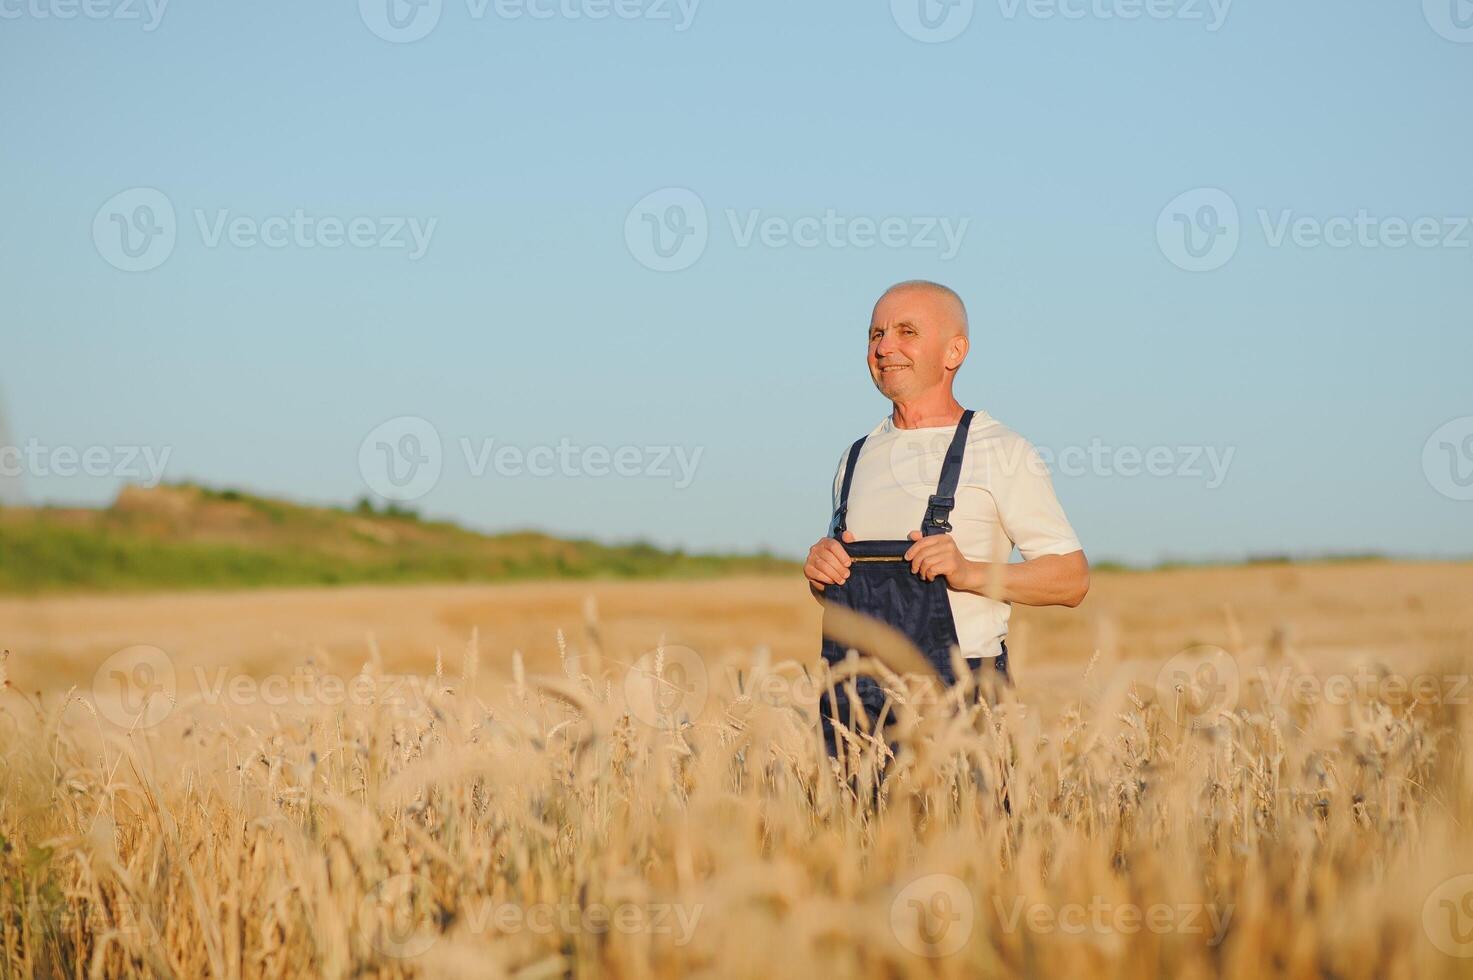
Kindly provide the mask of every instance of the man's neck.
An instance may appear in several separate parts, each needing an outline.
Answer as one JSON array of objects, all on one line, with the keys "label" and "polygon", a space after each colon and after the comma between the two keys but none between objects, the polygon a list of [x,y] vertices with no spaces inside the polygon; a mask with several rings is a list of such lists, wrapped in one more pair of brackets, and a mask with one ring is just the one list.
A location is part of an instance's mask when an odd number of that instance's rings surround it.
[{"label": "man's neck", "polygon": [[892,421],[897,429],[913,429],[954,425],[959,423],[964,409],[948,390],[929,397],[924,397],[905,403],[893,402]]}]

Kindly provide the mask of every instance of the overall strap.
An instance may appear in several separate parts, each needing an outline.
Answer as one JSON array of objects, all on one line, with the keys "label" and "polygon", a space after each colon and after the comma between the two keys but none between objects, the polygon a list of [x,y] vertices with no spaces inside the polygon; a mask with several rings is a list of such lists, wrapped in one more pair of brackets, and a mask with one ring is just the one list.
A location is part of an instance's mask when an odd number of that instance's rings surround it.
[{"label": "overall strap", "polygon": [[836,538],[842,539],[842,535],[847,528],[847,509],[854,473],[861,450],[867,438],[865,435],[853,443],[849,453],[844,476],[842,482],[838,507],[834,514],[832,536]]},{"label": "overall strap", "polygon": [[955,495],[959,482],[969,428],[974,412],[966,409],[961,417],[943,463],[936,493],[931,496],[922,526],[923,536],[949,533],[953,529],[948,517],[955,505]]}]

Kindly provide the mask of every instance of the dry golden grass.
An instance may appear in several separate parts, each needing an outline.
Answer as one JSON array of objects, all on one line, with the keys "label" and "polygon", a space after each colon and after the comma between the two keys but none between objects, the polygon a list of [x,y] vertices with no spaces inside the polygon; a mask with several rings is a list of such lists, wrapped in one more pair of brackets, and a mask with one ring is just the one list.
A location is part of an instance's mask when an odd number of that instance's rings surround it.
[{"label": "dry golden grass", "polygon": [[[1143,625],[1152,580],[1106,580],[1091,601],[1106,607],[1075,653],[1032,664],[1017,643],[1021,684],[992,703],[963,689],[916,707],[916,691],[896,678],[898,753],[877,782],[884,743],[856,733],[842,772],[823,756],[815,715],[819,683],[780,651],[816,647],[817,610],[752,583],[708,591],[654,586],[679,639],[655,650],[619,616],[644,602],[635,588],[597,586],[597,610],[550,586],[543,596],[569,633],[513,659],[480,617],[505,591],[454,591],[436,651],[385,653],[361,636],[224,661],[229,679],[292,670],[276,700],[251,684],[197,691],[205,646],[169,652],[178,685],[161,712],[110,697],[88,677],[102,618],[62,626],[64,605],[0,608],[0,624],[47,622],[56,661],[16,644],[0,700],[0,878],[0,974],[22,976],[928,976],[1123,976],[1450,977],[1470,974],[1473,924],[1473,770],[1467,634],[1440,609],[1467,572],[1383,567],[1381,583],[1363,569],[1299,569],[1301,604],[1267,622],[1228,587],[1190,589]],[[1375,638],[1337,648],[1315,605],[1361,575],[1364,604],[1399,603],[1394,648]],[[1420,574],[1436,580],[1414,611],[1393,594]],[[744,645],[734,633],[744,595],[776,612],[755,614]],[[1223,647],[1165,660],[1175,635]],[[1024,618],[1022,633],[1049,649],[1051,617]],[[114,631],[114,648],[161,635],[137,623]],[[1235,589],[1251,594],[1273,570],[1242,569]],[[722,617],[720,641],[690,643],[709,615]],[[242,619],[213,624],[211,636],[265,630]],[[1355,678],[1346,690],[1323,686],[1332,671]],[[271,597],[289,621],[298,596]],[[182,602],[158,598],[155,625]],[[536,615],[531,590],[510,601]],[[764,636],[763,618],[794,620]],[[137,681],[137,654],[121,680]]]}]

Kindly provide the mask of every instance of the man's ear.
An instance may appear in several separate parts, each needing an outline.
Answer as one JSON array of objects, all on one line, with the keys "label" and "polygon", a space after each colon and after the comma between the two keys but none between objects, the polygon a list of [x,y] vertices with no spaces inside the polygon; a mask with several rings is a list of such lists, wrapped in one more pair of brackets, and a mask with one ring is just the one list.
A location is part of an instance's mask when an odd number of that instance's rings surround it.
[{"label": "man's ear", "polygon": [[963,335],[959,335],[949,340],[946,361],[946,367],[952,370],[957,370],[963,362],[969,350],[969,339]]}]

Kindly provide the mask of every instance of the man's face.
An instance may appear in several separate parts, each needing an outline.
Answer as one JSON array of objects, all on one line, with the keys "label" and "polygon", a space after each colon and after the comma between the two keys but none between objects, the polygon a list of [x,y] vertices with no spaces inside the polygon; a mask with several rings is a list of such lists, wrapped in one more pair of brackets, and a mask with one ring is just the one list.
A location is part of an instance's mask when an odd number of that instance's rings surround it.
[{"label": "man's face", "polygon": [[965,343],[953,316],[937,298],[922,290],[900,289],[886,294],[875,307],[869,331],[868,366],[876,387],[890,400],[904,402],[946,383],[965,353]]}]

